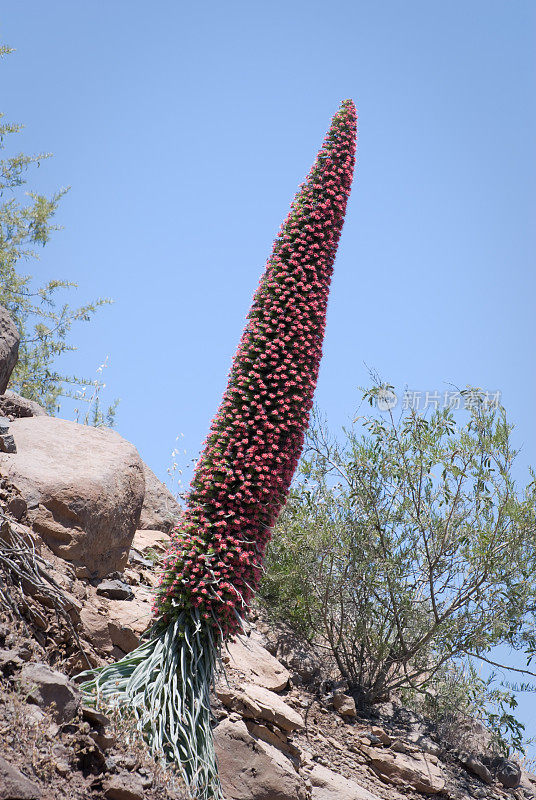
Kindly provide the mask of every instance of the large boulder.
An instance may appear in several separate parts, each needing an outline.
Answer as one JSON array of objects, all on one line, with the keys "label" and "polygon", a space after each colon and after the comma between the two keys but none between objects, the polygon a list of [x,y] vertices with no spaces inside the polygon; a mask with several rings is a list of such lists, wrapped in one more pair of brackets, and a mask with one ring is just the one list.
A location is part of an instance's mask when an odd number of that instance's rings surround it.
[{"label": "large boulder", "polygon": [[0,475],[16,488],[28,505],[28,517],[32,526],[54,553],[78,566],[85,566],[92,576],[99,577],[124,568],[135,531],[138,525],[145,488],[142,462],[135,447],[114,431],[82,425],[48,416],[40,416],[13,420],[10,427],[18,451],[13,454],[0,454]]},{"label": "large boulder", "polygon": [[180,505],[166,486],[161,482],[147,465],[143,464],[145,483],[145,494],[138,529],[160,530],[167,533],[177,521],[182,513]]},{"label": "large boulder", "polygon": [[215,728],[214,738],[221,782],[226,800],[306,800],[307,794],[304,780],[296,773],[290,760],[275,747],[250,735],[244,722],[226,719]]},{"label": "large boulder", "polygon": [[510,789],[519,787],[522,775],[522,771],[518,763],[510,759],[501,759],[497,766],[496,773],[496,777],[505,788]]},{"label": "large boulder", "polygon": [[6,389],[13,370],[17,362],[20,336],[18,331],[9,314],[4,308],[0,306],[0,394],[4,393]]}]

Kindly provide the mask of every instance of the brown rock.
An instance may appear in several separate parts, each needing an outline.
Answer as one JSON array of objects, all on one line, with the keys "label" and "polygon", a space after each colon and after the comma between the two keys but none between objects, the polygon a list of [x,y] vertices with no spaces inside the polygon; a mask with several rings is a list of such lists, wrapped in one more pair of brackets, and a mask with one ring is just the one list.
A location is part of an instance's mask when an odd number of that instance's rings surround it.
[{"label": "brown rock", "polygon": [[216,686],[215,694],[222,703],[225,706],[232,711],[247,718],[261,720],[261,710],[259,706],[247,697],[244,693],[232,688],[228,686]]},{"label": "brown rock", "polygon": [[107,716],[100,712],[90,706],[82,706],[81,711],[83,719],[89,722],[93,725],[98,726],[106,727],[111,725],[111,720]]},{"label": "brown rock", "polygon": [[272,729],[265,725],[246,719],[245,722],[248,732],[254,737],[262,740],[292,757],[301,760],[300,755],[300,750],[293,744],[289,741],[288,736],[285,732],[277,728]]},{"label": "brown rock", "polygon": [[182,512],[181,507],[175,498],[166,486],[158,480],[156,476],[144,462],[145,492],[139,525],[139,529],[149,529],[162,531],[167,533],[180,517]]},{"label": "brown rock", "polygon": [[100,727],[90,732],[91,737],[103,752],[107,750],[114,746],[117,740],[117,737],[107,729]]},{"label": "brown rock", "polygon": [[371,733],[378,738],[383,746],[388,747],[392,744],[392,740],[390,736],[386,733],[384,729],[378,726],[372,726]]},{"label": "brown rock", "polygon": [[12,497],[8,504],[8,510],[16,520],[20,520],[27,511],[27,504],[23,497],[16,495]]},{"label": "brown rock", "polygon": [[470,754],[471,755],[462,755],[460,758],[461,763],[471,772],[479,777],[482,781],[488,785],[493,784],[493,778],[490,772],[484,764],[474,755]]},{"label": "brown rock", "polygon": [[262,687],[251,684],[245,684],[242,691],[224,687],[216,687],[216,694],[223,704],[232,710],[242,714],[242,716],[256,720],[264,720],[278,726],[285,731],[290,731],[304,728],[304,721],[300,714],[293,709],[274,693]]},{"label": "brown rock", "polygon": [[159,552],[164,552],[170,544],[170,538],[167,533],[154,529],[137,529],[132,542],[132,548],[142,553],[148,550],[155,550]]},{"label": "brown rock", "polygon": [[41,796],[41,791],[37,785],[24,776],[21,772],[0,756],[0,800],[40,800]]},{"label": "brown rock", "polygon": [[36,416],[47,416],[46,410],[36,402],[23,397],[15,392],[9,390],[0,395],[0,413],[11,418],[20,418]]},{"label": "brown rock", "polygon": [[373,794],[355,782],[335,773],[326,767],[316,763],[309,775],[309,778],[313,787],[312,792],[312,800],[381,800],[378,796]]},{"label": "brown rock", "polygon": [[287,704],[276,694],[260,686],[253,684],[245,684],[244,691],[248,697],[254,701],[261,709],[262,718],[276,725],[287,732],[304,728],[304,721],[301,715]]},{"label": "brown rock", "polygon": [[220,776],[226,800],[306,800],[307,794],[304,781],[295,771],[291,763],[278,749],[263,741],[256,739],[249,734],[245,724],[240,721],[225,720],[216,727],[214,736]]},{"label": "brown rock", "polygon": [[342,717],[355,718],[357,714],[354,698],[341,692],[336,692],[333,696],[333,705],[336,710]]},{"label": "brown rock", "polygon": [[520,785],[522,772],[520,766],[515,761],[504,759],[499,764],[496,771],[496,776],[499,781],[505,788],[512,789]]},{"label": "brown rock", "polygon": [[6,389],[13,370],[17,362],[20,336],[18,331],[15,325],[6,309],[0,306],[0,394],[4,393]]},{"label": "brown rock", "polygon": [[427,794],[436,794],[442,791],[445,785],[445,781],[442,770],[439,766],[435,757],[419,753],[407,755],[361,745],[361,751],[366,755],[373,770],[383,779],[397,785],[409,784],[418,791]]},{"label": "brown rock", "polygon": [[421,751],[419,747],[409,742],[404,739],[394,739],[390,746],[393,751],[406,754],[412,754]]},{"label": "brown rock", "polygon": [[52,669],[45,664],[37,663],[28,663],[21,670],[18,682],[27,699],[42,708],[47,708],[58,723],[69,722],[76,714],[80,705],[81,699],[80,693],[65,675]]},{"label": "brown rock", "polygon": [[229,667],[236,671],[248,681],[256,684],[272,691],[280,691],[286,688],[290,675],[286,668],[262,646],[259,634],[252,632],[249,637],[240,637],[228,644],[227,653],[229,657]]},{"label": "brown rock", "polygon": [[124,772],[107,779],[103,785],[104,795],[110,800],[143,800],[144,794],[144,788],[142,780],[139,775],[127,772]]},{"label": "brown rock", "polygon": [[16,419],[11,425],[18,452],[14,454],[0,454],[0,472],[19,492],[28,504],[28,517],[36,530],[54,553],[78,566],[86,566],[94,576],[103,576],[125,566],[143,502],[144,485],[142,463],[135,448],[116,433],[107,429],[100,429],[46,416]]},{"label": "brown rock", "polygon": [[103,601],[107,603],[108,629],[113,644],[120,648],[125,653],[130,652],[138,646],[141,634],[149,627],[153,619],[152,608],[152,595],[141,587],[132,587],[135,596],[133,600]]},{"label": "brown rock", "polygon": [[80,613],[80,617],[84,636],[95,649],[109,655],[112,651],[114,644],[111,637],[108,625],[108,620],[107,616],[100,612],[90,604],[83,607]]}]

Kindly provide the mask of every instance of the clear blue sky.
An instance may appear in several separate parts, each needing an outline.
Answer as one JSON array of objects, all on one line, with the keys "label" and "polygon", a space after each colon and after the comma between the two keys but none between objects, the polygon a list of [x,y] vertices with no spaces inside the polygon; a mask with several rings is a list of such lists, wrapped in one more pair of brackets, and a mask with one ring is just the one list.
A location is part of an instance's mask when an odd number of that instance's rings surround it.
[{"label": "clear blue sky", "polygon": [[26,124],[19,146],[25,151],[53,151],[54,157],[34,172],[30,188],[43,190],[72,185],[57,218],[64,228],[43,252],[38,272],[44,277],[63,277],[78,281],[80,303],[101,293],[117,301],[75,334],[79,350],[64,360],[64,370],[91,375],[108,355],[108,398],[121,397],[117,427],[163,480],[178,433],[190,457],[196,454],[220,399],[249,305],[274,237],[298,185],[306,174],[341,98],[353,97],[359,112],[358,165],[335,270],[317,399],[335,429],[353,417],[358,400],[357,386],[367,383],[367,364],[401,390],[444,391],[451,383],[501,391],[522,450],[518,477],[525,479],[527,463],[536,463],[534,276],[536,85],[535,52],[536,6],[532,0],[451,0],[448,4],[426,0],[360,0],[178,3],[171,0],[82,3],[20,0],[5,5],[0,15],[1,39],[18,50],[0,66],[1,106],[8,119]]}]

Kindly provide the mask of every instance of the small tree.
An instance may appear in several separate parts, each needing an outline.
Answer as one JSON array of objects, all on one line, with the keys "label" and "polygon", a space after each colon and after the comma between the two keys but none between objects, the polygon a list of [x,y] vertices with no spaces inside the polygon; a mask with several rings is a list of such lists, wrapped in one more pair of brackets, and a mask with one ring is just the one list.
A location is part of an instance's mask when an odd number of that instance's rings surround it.
[{"label": "small tree", "polygon": [[[57,305],[57,292],[63,289],[76,288],[76,283],[64,280],[50,280],[39,285],[26,270],[25,263],[39,258],[38,249],[47,243],[53,230],[59,229],[52,221],[60,201],[67,190],[63,189],[50,196],[22,190],[27,169],[51,156],[47,153],[32,155],[18,153],[0,160],[0,292],[0,304],[8,310],[17,326],[21,336],[18,361],[9,386],[27,398],[38,401],[51,413],[56,412],[58,397],[71,394],[69,387],[82,387],[96,383],[79,377],[62,374],[55,369],[56,359],[65,352],[76,349],[67,339],[73,324],[78,321],[88,321],[99,306],[111,302],[107,299],[100,299],[77,308],[66,303]],[[0,150],[6,150],[5,138],[22,130],[21,125],[4,122],[0,113]],[[12,52],[11,48],[0,46],[0,57]]]},{"label": "small tree", "polygon": [[[262,591],[265,598],[312,639],[328,644],[340,671],[361,703],[371,704],[404,687],[425,691],[447,666],[467,657],[493,661],[490,651],[501,642],[522,650],[533,638],[536,601],[536,494],[534,480],[522,495],[517,491],[511,470],[515,456],[504,409],[488,407],[481,391],[468,392],[468,422],[458,429],[450,409],[435,410],[429,418],[410,409],[396,421],[393,412],[363,418],[347,434],[343,445],[332,439],[316,414],[301,464],[300,477],[270,545]],[[385,387],[375,387],[363,395],[371,404]]]}]

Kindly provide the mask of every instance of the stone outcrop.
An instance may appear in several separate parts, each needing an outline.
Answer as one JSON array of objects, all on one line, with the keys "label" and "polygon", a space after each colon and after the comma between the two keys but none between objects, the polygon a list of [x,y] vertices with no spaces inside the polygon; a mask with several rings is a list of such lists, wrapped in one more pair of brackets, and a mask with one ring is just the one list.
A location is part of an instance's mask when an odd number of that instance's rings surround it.
[{"label": "stone outcrop", "polygon": [[312,785],[312,792],[311,796],[312,800],[380,800],[379,796],[373,794],[352,780],[346,778],[319,764],[315,764],[309,775],[309,779]]},{"label": "stone outcrop", "polygon": [[144,495],[143,465],[135,447],[111,430],[95,428],[46,416],[15,419],[10,426],[17,448],[16,454],[0,454],[0,474],[15,487],[27,503],[29,521],[53,552],[77,566],[85,566],[93,576],[105,576],[112,571],[121,570],[126,564],[131,543],[138,524]]},{"label": "stone outcrop", "polygon": [[14,419],[37,416],[47,416],[46,410],[36,402],[28,399],[8,389],[5,393],[0,395],[0,413],[12,420]]},{"label": "stone outcrop", "polygon": [[255,684],[245,684],[242,691],[219,685],[216,689],[217,696],[226,707],[241,714],[246,717],[271,723],[285,731],[293,731],[304,727],[304,721],[300,714],[292,708],[279,696],[273,692]]},{"label": "stone outcrop", "polygon": [[445,780],[443,772],[438,762],[437,757],[417,752],[409,754],[396,753],[378,748],[373,748],[362,745],[361,750],[366,756],[373,770],[384,779],[396,785],[404,786],[408,784],[424,794],[437,794],[445,788]]},{"label": "stone outcrop", "polygon": [[251,735],[243,721],[227,719],[218,725],[214,732],[215,744],[222,784],[226,800],[307,800],[307,793],[304,779],[297,774],[290,761],[275,747]]},{"label": "stone outcrop", "polygon": [[253,683],[275,692],[281,691],[287,687],[290,675],[287,669],[274,657],[266,650],[262,643],[262,637],[254,631],[247,637],[237,637],[234,641],[230,642],[223,655],[223,661],[229,665],[237,675],[241,676],[245,681]]},{"label": "stone outcrop", "polygon": [[18,331],[8,312],[0,305],[0,394],[5,393],[12,372],[17,362],[20,336]]}]

